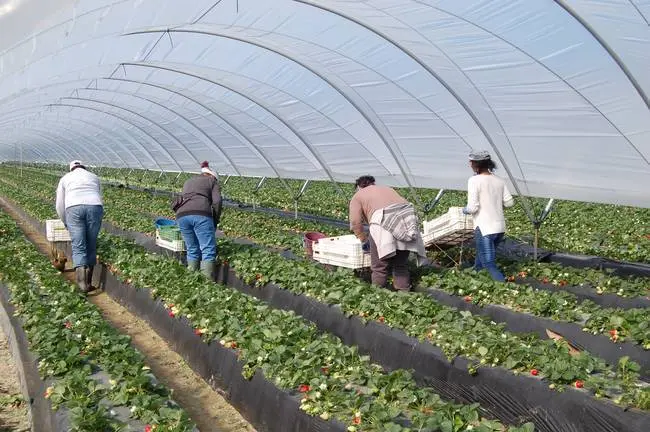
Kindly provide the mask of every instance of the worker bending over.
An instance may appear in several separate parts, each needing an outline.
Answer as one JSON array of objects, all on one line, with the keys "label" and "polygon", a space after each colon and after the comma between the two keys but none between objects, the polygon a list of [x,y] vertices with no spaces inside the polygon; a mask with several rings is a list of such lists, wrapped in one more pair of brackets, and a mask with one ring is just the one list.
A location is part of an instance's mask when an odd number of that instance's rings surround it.
[{"label": "worker bending over", "polygon": [[[386,288],[388,275],[392,267],[393,284],[394,290],[405,291],[410,291],[410,277],[408,267],[408,259],[411,252],[415,252],[419,258],[426,259],[423,241],[419,229],[419,222],[413,205],[403,198],[392,188],[375,184],[375,178],[371,176],[361,176],[356,181],[357,190],[352,198],[349,205],[350,228],[364,244],[364,249],[368,246],[371,258],[372,284]],[[364,230],[364,223],[369,223],[370,236]]]}]

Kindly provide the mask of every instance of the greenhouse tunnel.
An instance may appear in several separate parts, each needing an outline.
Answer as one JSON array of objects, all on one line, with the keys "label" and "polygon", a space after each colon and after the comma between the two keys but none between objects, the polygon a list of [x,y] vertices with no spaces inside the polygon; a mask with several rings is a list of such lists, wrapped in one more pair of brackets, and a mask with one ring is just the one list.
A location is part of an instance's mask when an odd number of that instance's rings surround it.
[{"label": "greenhouse tunnel", "polygon": [[386,184],[405,187],[465,189],[467,178],[467,154],[472,148],[491,151],[517,195],[650,207],[650,73],[650,2],[641,0],[436,1],[432,0],[279,0],[113,1],[91,0],[49,2],[33,0],[0,1],[0,161],[65,163],[78,158],[96,166],[141,168],[162,171],[196,171],[201,160],[209,160],[219,174],[348,182],[367,172]]}]

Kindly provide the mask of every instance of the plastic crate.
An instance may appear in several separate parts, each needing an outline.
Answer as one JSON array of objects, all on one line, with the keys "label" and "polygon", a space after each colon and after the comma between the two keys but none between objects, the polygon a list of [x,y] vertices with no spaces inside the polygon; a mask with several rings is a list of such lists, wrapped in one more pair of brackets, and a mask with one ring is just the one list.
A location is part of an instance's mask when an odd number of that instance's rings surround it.
[{"label": "plastic crate", "polygon": [[46,220],[46,237],[48,241],[53,242],[66,242],[71,241],[71,237],[69,231],[65,227],[64,223],[61,220],[58,219],[54,220]]},{"label": "plastic crate", "polygon": [[474,236],[474,225],[472,215],[463,215],[461,207],[450,207],[447,213],[433,220],[424,222],[424,232],[422,235],[425,246],[429,246],[434,244],[455,245],[468,242],[472,240]]},{"label": "plastic crate", "polygon": [[160,229],[156,230],[155,244],[163,248],[176,252],[182,252],[186,250],[184,241],[182,238],[178,240],[167,240],[161,237],[160,233]]},{"label": "plastic crate", "polygon": [[159,236],[162,240],[170,242],[178,241],[179,240],[183,240],[183,238],[179,228],[174,220],[160,218],[155,221],[156,228]]},{"label": "plastic crate", "polygon": [[324,264],[354,269],[369,267],[371,262],[370,254],[364,253],[361,241],[354,235],[347,235],[343,236],[323,238],[313,243],[312,247],[313,251],[313,259]]}]

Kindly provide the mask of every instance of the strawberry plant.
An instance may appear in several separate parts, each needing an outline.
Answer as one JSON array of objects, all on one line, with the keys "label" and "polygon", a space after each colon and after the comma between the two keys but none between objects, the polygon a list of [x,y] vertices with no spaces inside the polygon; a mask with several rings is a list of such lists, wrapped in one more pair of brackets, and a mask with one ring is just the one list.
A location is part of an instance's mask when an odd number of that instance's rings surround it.
[{"label": "strawberry plant", "polygon": [[[132,348],[128,337],[121,335],[104,321],[99,310],[78,293],[75,287],[64,281],[59,274],[23,235],[21,231],[7,215],[0,211],[0,230],[3,240],[0,246],[0,280],[9,287],[17,316],[21,317],[33,352],[38,356],[39,373],[51,384],[45,392],[54,409],[64,405],[70,416],[72,431],[121,431],[129,419],[117,418],[113,407],[125,406],[130,409],[131,417],[145,422],[159,425],[161,431],[192,431],[193,427],[185,412],[169,399],[169,392],[155,380],[144,364],[143,356]],[[97,380],[97,369],[108,372],[110,380]]]}]

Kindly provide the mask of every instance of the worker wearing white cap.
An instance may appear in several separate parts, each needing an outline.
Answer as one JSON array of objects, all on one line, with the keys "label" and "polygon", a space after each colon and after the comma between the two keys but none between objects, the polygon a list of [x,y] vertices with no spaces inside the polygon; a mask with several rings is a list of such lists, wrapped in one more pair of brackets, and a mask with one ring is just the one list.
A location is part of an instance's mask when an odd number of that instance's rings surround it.
[{"label": "worker wearing white cap", "polygon": [[77,282],[82,292],[86,293],[94,289],[92,285],[92,279],[97,253],[97,238],[100,230],[103,217],[103,205],[99,178],[94,174],[88,171],[81,161],[75,160],[69,164],[70,171],[60,179],[57,189],[56,208],[58,216],[64,223],[70,233],[72,248],[72,256]]},{"label": "worker wearing white cap", "polygon": [[501,281],[505,280],[504,276],[496,265],[496,248],[503,239],[506,227],[503,208],[512,206],[514,201],[503,179],[493,175],[496,165],[487,151],[476,151],[469,154],[470,165],[475,174],[468,181],[468,200],[463,212],[473,216],[475,231],[476,255],[474,269],[479,271],[484,269],[488,271],[494,280]]},{"label": "worker wearing white cap", "polygon": [[216,265],[217,246],[215,235],[215,231],[220,218],[222,203],[222,199],[217,175],[209,166],[208,162],[204,160],[201,164],[201,175],[190,178],[184,184],[182,194],[173,205],[173,209],[176,213],[177,223],[183,237],[187,252],[187,265],[190,270],[195,271],[201,270],[209,279],[213,279]]}]

